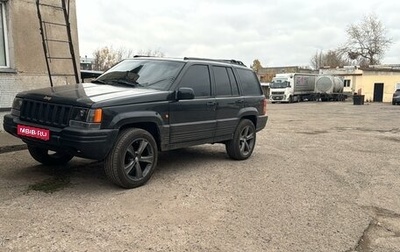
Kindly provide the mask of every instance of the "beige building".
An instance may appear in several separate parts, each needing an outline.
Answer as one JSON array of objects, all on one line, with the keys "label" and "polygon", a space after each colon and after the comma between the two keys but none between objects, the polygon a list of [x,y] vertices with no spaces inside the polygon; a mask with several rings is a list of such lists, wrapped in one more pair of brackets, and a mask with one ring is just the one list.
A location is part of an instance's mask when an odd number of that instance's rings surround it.
[{"label": "beige building", "polygon": [[380,65],[378,66],[371,66],[367,68],[347,67],[336,69],[321,69],[319,73],[326,74],[334,74],[343,76],[344,80],[344,91],[352,94],[357,93],[365,96],[365,101],[378,102],[391,102],[393,93],[395,90],[397,83],[400,83],[400,65]]},{"label": "beige building", "polygon": [[[37,8],[36,0],[0,0],[0,112],[5,112],[10,110],[14,96],[20,91],[50,86],[50,82],[47,68],[42,40]],[[63,85],[72,83],[76,83],[75,73],[69,49],[69,44],[60,41],[68,40],[66,27],[59,25],[66,22],[62,10],[62,1],[70,5],[66,7],[69,12],[69,18],[72,42],[78,65],[79,66],[78,38],[75,0],[66,1],[64,0],[41,0],[40,3],[45,4],[41,8],[42,20],[48,23],[42,23],[48,40],[45,44],[50,57],[52,57],[49,64],[51,69],[51,73],[58,76],[53,76],[53,85]]]}]

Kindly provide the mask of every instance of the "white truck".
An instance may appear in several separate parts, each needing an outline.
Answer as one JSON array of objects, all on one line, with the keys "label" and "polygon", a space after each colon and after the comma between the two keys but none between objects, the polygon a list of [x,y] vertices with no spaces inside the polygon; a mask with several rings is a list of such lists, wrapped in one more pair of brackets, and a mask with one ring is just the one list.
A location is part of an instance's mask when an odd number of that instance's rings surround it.
[{"label": "white truck", "polygon": [[270,84],[270,94],[269,98],[271,103],[280,102],[289,102],[287,103],[303,101],[304,99],[311,100],[314,96],[316,79],[318,75],[317,74],[295,73],[287,73],[283,74],[276,74],[275,76]]}]

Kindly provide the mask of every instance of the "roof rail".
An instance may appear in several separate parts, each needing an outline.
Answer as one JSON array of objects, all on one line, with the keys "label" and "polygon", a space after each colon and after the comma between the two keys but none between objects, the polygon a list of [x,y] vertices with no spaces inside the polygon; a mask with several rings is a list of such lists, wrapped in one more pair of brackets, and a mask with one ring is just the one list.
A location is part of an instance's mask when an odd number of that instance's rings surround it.
[{"label": "roof rail", "polygon": [[210,61],[226,63],[239,65],[242,66],[246,66],[242,61],[238,61],[233,59],[228,60],[226,59],[214,59],[204,58],[188,57],[184,57],[184,60],[197,60]]},{"label": "roof rail", "polygon": [[144,57],[155,57],[157,56],[143,55],[134,55],[133,58]]}]

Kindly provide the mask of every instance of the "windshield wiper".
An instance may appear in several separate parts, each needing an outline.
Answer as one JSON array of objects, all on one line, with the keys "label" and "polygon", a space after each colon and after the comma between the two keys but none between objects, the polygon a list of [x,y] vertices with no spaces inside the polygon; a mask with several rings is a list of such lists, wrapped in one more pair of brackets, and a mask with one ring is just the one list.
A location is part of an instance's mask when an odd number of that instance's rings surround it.
[{"label": "windshield wiper", "polygon": [[170,80],[170,83],[174,81],[175,77],[166,77],[168,78],[164,78],[150,83],[149,84],[145,83],[144,86],[148,87],[159,83],[167,80]]},{"label": "windshield wiper", "polygon": [[138,87],[142,87],[144,86],[136,82],[132,82],[121,79],[117,79],[115,80],[111,80],[108,82],[113,83],[120,84],[128,86]]},{"label": "windshield wiper", "polygon": [[95,80],[97,79],[93,80],[92,79],[91,83],[103,84],[107,84],[107,82],[100,80]]}]

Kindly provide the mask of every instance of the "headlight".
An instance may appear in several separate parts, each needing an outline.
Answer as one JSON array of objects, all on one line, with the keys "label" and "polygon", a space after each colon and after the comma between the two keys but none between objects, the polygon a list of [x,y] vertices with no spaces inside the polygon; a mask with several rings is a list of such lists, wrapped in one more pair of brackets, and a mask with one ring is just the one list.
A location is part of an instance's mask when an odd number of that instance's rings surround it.
[{"label": "headlight", "polygon": [[86,122],[88,113],[88,109],[84,108],[79,108],[75,107],[74,109],[73,107],[72,118],[70,119],[77,121]]},{"label": "headlight", "polygon": [[94,128],[99,129],[102,121],[102,109],[92,109],[80,108],[76,107],[73,109],[72,118],[69,124],[72,127],[86,128],[87,129]]},{"label": "headlight", "polygon": [[23,99],[16,97],[13,101],[11,112],[12,115],[17,116],[19,117],[20,115],[20,110],[22,106],[23,100]]}]

